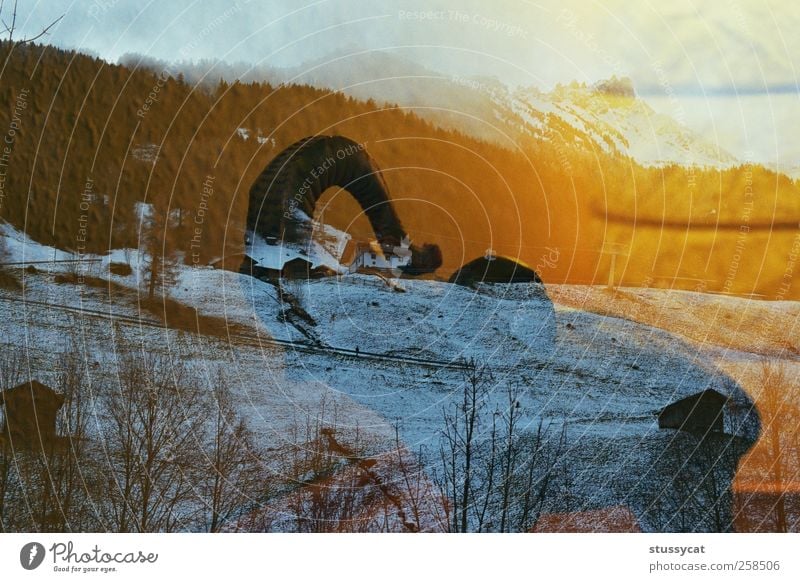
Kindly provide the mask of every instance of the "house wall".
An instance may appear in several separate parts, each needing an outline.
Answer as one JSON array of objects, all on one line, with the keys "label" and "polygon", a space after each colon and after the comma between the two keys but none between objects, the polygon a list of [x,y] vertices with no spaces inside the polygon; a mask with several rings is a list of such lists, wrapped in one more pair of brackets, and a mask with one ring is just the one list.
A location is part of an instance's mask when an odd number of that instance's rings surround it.
[{"label": "house wall", "polygon": [[383,254],[376,252],[362,250],[357,253],[355,260],[351,263],[350,272],[353,272],[359,268],[371,268],[383,270],[393,270],[406,265],[410,262],[410,257],[400,257],[396,255],[391,255],[387,258]]}]

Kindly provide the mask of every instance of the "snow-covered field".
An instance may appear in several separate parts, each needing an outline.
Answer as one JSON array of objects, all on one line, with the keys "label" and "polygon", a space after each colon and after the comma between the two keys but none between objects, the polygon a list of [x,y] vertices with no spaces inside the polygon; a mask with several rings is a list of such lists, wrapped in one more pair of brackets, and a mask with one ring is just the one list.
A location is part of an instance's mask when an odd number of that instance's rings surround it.
[{"label": "snow-covered field", "polygon": [[[138,276],[108,275],[108,263],[125,259],[120,251],[93,264],[90,275],[111,280],[129,293],[116,292],[112,302],[105,290],[71,283],[55,283],[55,275],[75,269],[68,263],[37,263],[35,273],[12,267],[23,289],[0,289],[3,348],[21,350],[32,376],[46,383],[54,381],[56,354],[67,347],[65,337],[79,336],[93,373],[113,383],[114,352],[122,345],[175,354],[197,372],[197,378],[213,378],[218,366],[235,385],[238,406],[266,447],[278,446],[289,437],[290,428],[321,415],[339,427],[355,429],[390,448],[396,426],[407,448],[437,451],[443,425],[443,411],[461,398],[464,371],[453,365],[468,357],[489,366],[494,377],[486,406],[498,410],[507,405],[507,386],[519,390],[523,427],[535,428],[540,421],[557,429],[565,425],[584,509],[617,504],[620,483],[637,479],[659,464],[659,455],[677,433],[658,429],[656,413],[667,404],[711,386],[747,405],[755,386],[755,371],[764,355],[784,360],[793,372],[799,361],[792,349],[799,339],[793,323],[800,311],[795,303],[771,303],[687,292],[623,289],[612,292],[587,286],[489,285],[473,289],[436,281],[399,280],[393,287],[378,277],[354,274],[293,283],[285,286],[314,322],[301,329],[283,314],[288,308],[276,286],[244,275],[211,268],[184,267],[170,297],[208,316],[222,318],[248,333],[216,338],[162,327],[137,305]],[[65,255],[23,239],[5,228],[7,251],[18,261],[65,259]]]},{"label": "snow-covered field", "polygon": [[800,375],[800,303],[792,301],[770,301],[754,300],[724,295],[707,294],[678,290],[646,289],[619,289],[612,291],[599,287],[562,285],[549,288],[551,297],[560,305],[631,321],[665,330],[680,338],[740,384],[750,395],[757,395],[761,361],[766,359],[782,363],[790,377]]}]

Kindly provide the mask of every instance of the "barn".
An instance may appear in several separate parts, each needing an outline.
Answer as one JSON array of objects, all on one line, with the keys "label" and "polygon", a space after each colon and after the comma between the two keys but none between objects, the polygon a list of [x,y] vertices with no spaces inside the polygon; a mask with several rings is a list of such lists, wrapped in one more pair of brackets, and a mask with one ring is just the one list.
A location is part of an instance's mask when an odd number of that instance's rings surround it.
[{"label": "barn", "polygon": [[726,396],[713,389],[706,390],[671,403],[662,409],[658,415],[659,428],[666,428],[682,430],[688,432],[705,434],[711,432],[724,432],[724,407],[728,400]]},{"label": "barn", "polygon": [[296,279],[308,279],[313,269],[313,265],[311,261],[303,257],[295,257],[285,262],[280,272],[282,277]]},{"label": "barn", "polygon": [[4,418],[2,436],[9,439],[14,446],[35,445],[41,442],[55,442],[58,438],[56,432],[56,420],[58,411],[64,403],[64,397],[35,379],[0,392],[0,406],[4,406]]},{"label": "barn", "polygon": [[450,277],[449,282],[466,286],[481,282],[490,283],[543,283],[536,271],[519,260],[507,257],[490,254],[478,258],[464,265]]}]

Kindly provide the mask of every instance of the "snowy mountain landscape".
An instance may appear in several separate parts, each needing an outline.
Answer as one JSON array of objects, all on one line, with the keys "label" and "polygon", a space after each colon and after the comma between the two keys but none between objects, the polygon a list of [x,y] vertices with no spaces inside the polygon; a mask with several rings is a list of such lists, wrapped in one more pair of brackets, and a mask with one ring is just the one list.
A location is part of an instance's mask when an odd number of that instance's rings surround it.
[{"label": "snowy mountain landscape", "polygon": [[[410,108],[422,116],[442,125],[468,131],[477,137],[508,146],[532,140],[551,142],[566,150],[595,151],[626,156],[645,166],[659,166],[678,164],[702,167],[723,168],[742,163],[717,143],[704,138],[686,126],[683,119],[656,112],[645,100],[637,96],[631,79],[614,77],[592,84],[574,82],[548,91],[533,87],[510,87],[491,77],[449,76],[429,69],[390,51],[366,51],[355,46],[289,71],[263,70],[264,78],[305,83],[341,91],[362,99],[373,99]],[[188,69],[187,74],[202,79],[203,71]],[[244,78],[259,76],[258,69],[244,72]]]},{"label": "snowy mountain landscape", "polygon": [[[800,166],[789,128],[797,113],[796,68],[766,34],[754,40],[755,61],[736,39],[752,36],[743,9],[670,8],[662,20],[620,4],[615,20],[587,4],[473,3],[472,9],[434,10],[346,0],[297,6],[235,2],[223,7],[141,8],[122,0],[78,16],[73,9],[16,31],[19,2],[1,3],[0,71],[0,308],[0,532],[279,532],[283,533],[788,532],[800,529],[800,288],[794,281],[800,251]],[[713,45],[743,60],[730,67],[714,59]],[[720,35],[718,45],[696,24],[704,13]]]},{"label": "snowy mountain landscape", "polygon": [[[186,64],[181,69],[188,79],[203,84],[219,72],[229,81],[265,80],[282,83],[307,83],[317,87],[339,91],[360,99],[369,99],[409,109],[439,125],[467,132],[476,137],[508,147],[522,146],[531,140],[554,144],[566,151],[600,152],[628,157],[645,166],[661,167],[672,164],[710,168],[728,168],[745,162],[729,152],[718,142],[704,137],[685,124],[686,113],[677,99],[661,96],[669,112],[658,112],[642,97],[637,95],[632,79],[614,77],[592,84],[573,82],[547,90],[534,86],[508,86],[494,77],[445,75],[392,51],[370,51],[352,46],[294,69],[257,68],[216,65],[211,71],[201,65]],[[238,137],[247,141],[253,128],[240,128]],[[127,55],[123,62],[136,65],[136,55]],[[783,171],[796,178],[796,168],[782,167]]]},{"label": "snowy mountain landscape", "polygon": [[[733,330],[741,329],[744,318],[780,320],[798,310],[794,303],[770,303],[685,292],[563,286],[479,284],[473,288],[438,281],[388,280],[359,273],[285,283],[286,289],[245,275],[208,267],[181,267],[171,298],[203,317],[223,322],[224,331],[208,335],[171,327],[141,308],[136,251],[85,258],[84,271],[92,286],[76,282],[74,258],[31,241],[5,224],[3,232],[5,247],[21,287],[0,291],[6,348],[21,345],[38,381],[57,384],[59,354],[68,347],[64,337],[78,337],[91,385],[112,388],[121,351],[128,349],[167,354],[182,361],[201,384],[221,369],[230,383],[236,410],[254,433],[257,446],[273,451],[287,450],[299,427],[329,427],[342,439],[353,438],[368,444],[369,456],[380,464],[397,450],[396,430],[405,451],[419,452],[425,478],[435,481],[442,470],[440,452],[445,445],[447,412],[461,400],[470,362],[477,362],[492,374],[481,403],[490,417],[516,406],[520,432],[545,431],[547,446],[557,447],[559,471],[567,471],[549,485],[561,492],[541,505],[542,515],[575,514],[622,506],[632,513],[637,527],[646,531],[677,527],[653,500],[670,486],[670,455],[675,447],[693,446],[691,434],[658,427],[658,412],[670,403],[712,387],[731,399],[724,427],[740,444],[732,465],[721,468],[729,481],[739,456],[757,440],[761,424],[752,406],[759,379],[747,372],[765,355],[795,370],[798,358],[786,348],[800,339],[789,335],[782,346],[769,343],[770,330],[739,340]],[[134,270],[127,276],[113,275],[108,268],[127,257]],[[419,518],[423,528],[442,529],[434,514]],[[732,328],[716,327],[712,337],[704,323],[709,317]],[[742,495],[751,476],[742,470],[737,478]],[[486,438],[492,424],[483,424],[480,438]],[[290,527],[274,516],[271,527]]]}]

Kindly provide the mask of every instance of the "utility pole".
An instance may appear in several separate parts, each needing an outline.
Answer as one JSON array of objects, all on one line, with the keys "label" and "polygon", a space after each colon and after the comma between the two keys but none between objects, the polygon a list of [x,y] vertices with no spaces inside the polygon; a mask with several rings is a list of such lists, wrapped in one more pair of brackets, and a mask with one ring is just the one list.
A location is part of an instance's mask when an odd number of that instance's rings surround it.
[{"label": "utility pole", "polygon": [[616,261],[618,255],[627,256],[628,254],[626,245],[619,243],[605,242],[602,247],[601,254],[610,255],[610,265],[608,277],[607,289],[612,290],[616,287]]}]

